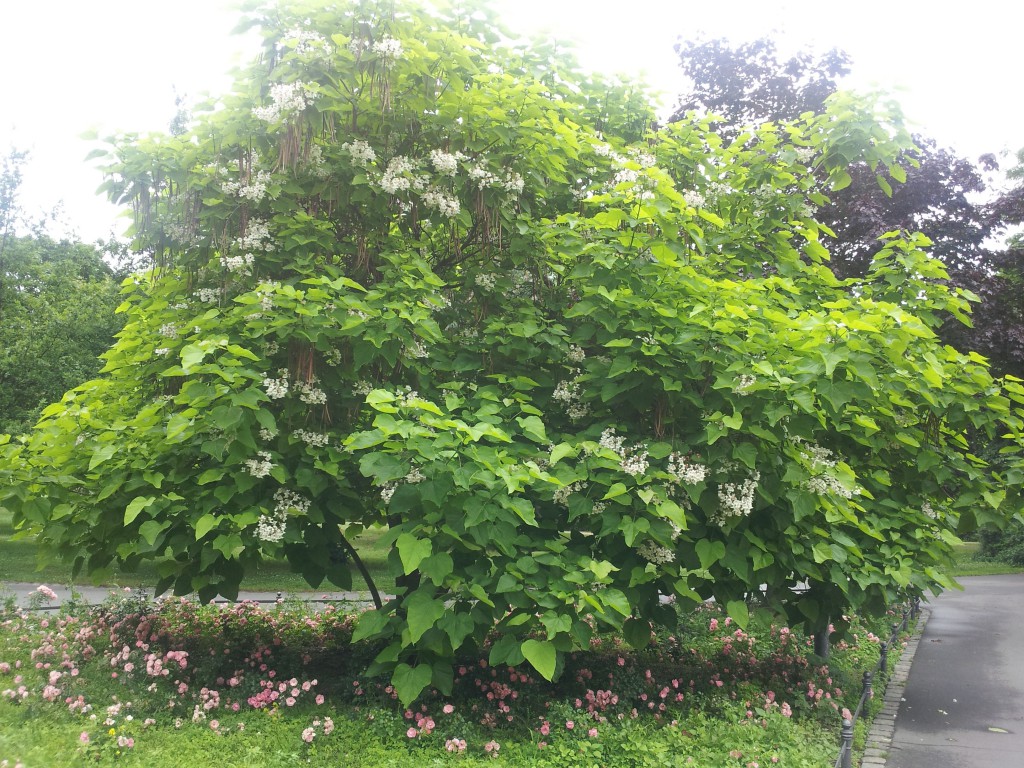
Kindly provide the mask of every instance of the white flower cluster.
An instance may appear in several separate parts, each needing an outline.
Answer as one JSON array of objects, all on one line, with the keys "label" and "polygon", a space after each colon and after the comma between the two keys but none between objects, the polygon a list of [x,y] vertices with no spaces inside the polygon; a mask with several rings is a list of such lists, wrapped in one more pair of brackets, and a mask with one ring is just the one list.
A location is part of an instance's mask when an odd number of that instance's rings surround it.
[{"label": "white flower cluster", "polygon": [[697,209],[705,207],[706,201],[704,195],[694,190],[689,190],[683,193],[683,199],[687,206]]},{"label": "white flower cluster", "polygon": [[753,509],[754,499],[761,473],[754,471],[749,478],[740,483],[721,483],[718,488],[719,506],[719,512],[717,520],[720,524],[729,518],[749,515]]},{"label": "white flower cluster", "polygon": [[523,178],[520,174],[513,172],[506,172],[505,178],[502,185],[506,191],[516,196],[522,193],[525,186],[525,182]]},{"label": "white flower cluster", "polygon": [[257,452],[257,458],[249,459],[245,461],[246,471],[251,475],[258,478],[262,478],[269,475],[274,466],[271,460],[271,453],[264,451]]},{"label": "white flower cluster", "polygon": [[310,506],[310,501],[301,495],[286,488],[280,488],[274,493],[275,509],[275,513],[279,515],[284,515],[293,510],[301,514],[307,513]]},{"label": "white flower cluster", "polygon": [[215,303],[219,302],[221,294],[220,289],[212,288],[201,288],[196,291],[195,296],[203,303]]},{"label": "white flower cluster", "polygon": [[476,275],[474,280],[476,285],[486,291],[493,291],[496,285],[497,277],[494,273],[481,273]]},{"label": "white flower cluster", "polygon": [[387,36],[383,36],[372,44],[372,48],[373,52],[384,59],[393,61],[401,56],[403,49],[401,41],[395,38]]},{"label": "white flower cluster", "polygon": [[707,466],[696,462],[691,462],[683,455],[674,452],[669,455],[667,471],[679,483],[694,485],[703,481],[707,478],[709,471]]},{"label": "white flower cluster", "polygon": [[386,505],[389,503],[397,488],[397,483],[387,483],[380,488],[380,495],[382,502]]},{"label": "white flower cluster", "polygon": [[301,381],[296,383],[295,387],[299,394],[299,399],[306,404],[315,405],[321,405],[326,403],[327,399],[326,393],[317,387],[311,382],[303,382]]},{"label": "white flower cluster", "polygon": [[620,468],[625,472],[633,476],[639,476],[645,474],[649,468],[648,453],[644,445],[639,444],[626,448],[625,443],[625,437],[617,435],[614,428],[609,427],[603,431],[599,441],[599,446],[612,451],[620,457]]},{"label": "white flower cluster", "polygon": [[452,218],[458,215],[461,209],[460,202],[458,198],[453,195],[446,194],[445,192],[435,187],[430,187],[422,194],[422,199],[426,205],[437,210],[444,216],[448,218]]},{"label": "white flower cluster", "polygon": [[624,454],[620,463],[620,468],[625,472],[633,476],[640,476],[646,473],[649,467],[648,452],[643,445],[634,445]]},{"label": "white flower cluster", "polygon": [[254,175],[250,175],[247,179],[236,181],[223,181],[220,186],[226,194],[231,194],[255,202],[262,200],[266,195],[271,178],[269,171],[259,170]]},{"label": "white flower cluster", "polygon": [[364,167],[376,161],[376,154],[374,150],[366,141],[360,140],[354,140],[351,142],[347,142],[341,145],[342,149],[348,152],[352,159],[355,163]]},{"label": "white flower cluster", "polygon": [[303,429],[299,429],[292,432],[292,437],[301,441],[312,447],[326,447],[329,442],[329,435],[325,433],[311,432]]},{"label": "white flower cluster", "polygon": [[154,350],[154,354],[158,356],[165,356],[170,353],[170,349],[165,347],[161,347]]},{"label": "white flower cluster", "polygon": [[373,384],[367,381],[358,381],[353,385],[352,390],[354,395],[366,397],[374,388]]},{"label": "white flower cluster", "polygon": [[280,121],[287,113],[301,111],[314,102],[317,96],[310,84],[298,82],[292,83],[275,83],[270,88],[271,105],[253,108],[252,113],[257,119],[272,123]]},{"label": "white flower cluster", "polygon": [[247,253],[243,255],[222,256],[220,260],[221,265],[230,272],[245,275],[249,275],[254,265],[255,259],[253,253]]},{"label": "white flower cluster", "polygon": [[233,241],[233,249],[243,251],[271,251],[275,248],[269,229],[269,224],[265,220],[254,218],[247,223],[245,234]]},{"label": "white flower cluster", "polygon": [[817,495],[827,495],[832,494],[848,500],[859,493],[859,489],[849,490],[835,477],[826,473],[809,478],[800,485],[805,489]]},{"label": "white flower cluster", "polygon": [[272,514],[270,515],[262,515],[257,526],[256,535],[259,540],[270,543],[279,542],[284,536],[286,525],[286,518],[280,515]]},{"label": "white flower cluster", "polygon": [[294,28],[285,35],[285,41],[291,43],[296,53],[303,55],[315,55],[319,57],[328,57],[330,53],[330,46],[325,38],[317,32],[300,28]]},{"label": "white flower cluster", "polygon": [[429,352],[426,346],[421,341],[417,340],[410,347],[406,347],[406,353],[413,358],[418,359],[424,359],[429,357]]},{"label": "white flower cluster", "polygon": [[737,394],[745,394],[756,382],[756,377],[752,375],[744,374],[743,373],[733,387],[733,392]]},{"label": "white flower cluster", "polygon": [[671,550],[648,539],[643,542],[637,549],[637,553],[646,560],[653,564],[667,564],[675,561],[675,555]]},{"label": "white flower cluster", "polygon": [[567,414],[572,421],[579,421],[589,413],[589,406],[581,400],[581,388],[580,379],[583,373],[578,369],[573,369],[574,378],[560,382],[552,394],[552,399],[563,404]]},{"label": "white flower cluster", "polygon": [[574,345],[570,345],[569,349],[566,355],[567,362],[578,364],[582,363],[586,357],[585,351],[580,346]]},{"label": "white flower cluster", "polygon": [[797,159],[804,163],[810,162],[815,157],[815,150],[811,147],[795,147],[794,149]]},{"label": "white flower cluster", "polygon": [[487,188],[498,183],[498,177],[481,164],[469,167],[468,174],[471,183],[479,189]]},{"label": "white flower cluster", "polygon": [[810,464],[812,469],[820,467],[831,468],[835,466],[837,462],[835,455],[832,451],[815,443],[808,442],[800,438],[794,438],[793,441],[799,448],[802,458]]},{"label": "white flower cluster", "polygon": [[462,152],[450,153],[441,150],[435,149],[430,152],[429,157],[430,161],[436,172],[444,176],[454,176],[458,169],[458,163],[465,160],[466,156]]},{"label": "white flower cluster", "polygon": [[270,399],[279,399],[284,397],[288,394],[289,386],[287,378],[274,379],[268,377],[263,380],[263,386],[266,393]]},{"label": "white flower cluster", "polygon": [[165,323],[159,329],[159,334],[164,337],[173,339],[178,337],[178,330],[175,324],[171,323]]},{"label": "white flower cluster", "polygon": [[608,449],[621,456],[625,442],[625,437],[617,435],[614,428],[609,427],[603,431],[599,440],[599,446]]},{"label": "white flower cluster", "polygon": [[409,175],[414,169],[413,163],[405,156],[395,156],[390,160],[386,169],[379,182],[381,189],[385,192],[393,195],[409,189],[412,183]]},{"label": "white flower cluster", "polygon": [[921,512],[928,517],[932,519],[937,518],[937,514],[929,502],[926,501],[922,503]]},{"label": "white flower cluster", "polygon": [[553,498],[554,502],[561,505],[566,506],[569,498],[573,493],[582,492],[586,486],[581,480],[558,488],[554,493]]},{"label": "white flower cluster", "polygon": [[327,166],[323,151],[320,145],[313,145],[309,150],[304,164],[306,168],[314,177],[322,179],[330,177],[330,171]]},{"label": "white flower cluster", "polygon": [[267,441],[272,440],[277,434],[276,429],[262,428],[258,432],[260,439]]},{"label": "white flower cluster", "polygon": [[415,484],[425,481],[426,477],[418,467],[414,466],[407,474],[404,479],[406,483]]}]

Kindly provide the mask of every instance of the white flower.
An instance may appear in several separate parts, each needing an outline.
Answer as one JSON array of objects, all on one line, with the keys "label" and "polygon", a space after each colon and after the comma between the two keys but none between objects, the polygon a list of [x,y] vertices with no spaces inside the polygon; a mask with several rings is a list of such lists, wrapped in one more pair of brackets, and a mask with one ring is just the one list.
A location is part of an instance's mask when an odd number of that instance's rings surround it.
[{"label": "white flower", "polygon": [[440,174],[446,176],[454,176],[458,169],[458,161],[464,157],[461,153],[452,154],[434,148],[430,153],[429,157],[431,163],[436,171]]},{"label": "white flower", "polygon": [[257,452],[257,458],[249,459],[245,461],[246,470],[251,475],[258,478],[265,477],[269,475],[274,466],[271,460],[271,453],[264,451]]},{"label": "white flower", "polygon": [[154,354],[158,356],[164,356],[169,355],[170,349],[165,347],[161,347],[154,350]]},{"label": "white flower", "polygon": [[697,208],[703,208],[706,202],[705,197],[698,192],[691,190],[683,193],[683,197],[684,201],[688,207]]},{"label": "white flower", "polygon": [[312,432],[302,429],[293,431],[292,436],[312,447],[324,447],[328,445],[329,441],[329,435],[325,433]]},{"label": "white flower", "polygon": [[256,535],[259,540],[271,543],[278,542],[283,538],[286,526],[286,518],[279,515],[261,515],[257,528]]},{"label": "white flower", "polygon": [[599,440],[600,447],[608,449],[621,456],[623,452],[623,448],[625,441],[625,437],[617,435],[614,428],[609,427],[603,431]]},{"label": "white flower", "polygon": [[161,326],[159,330],[159,334],[164,337],[173,339],[178,337],[178,330],[175,324],[171,323],[166,323]]},{"label": "white flower", "polygon": [[245,251],[251,251],[258,250],[269,251],[273,250],[273,243],[269,228],[268,222],[253,217],[247,224],[245,234],[233,241],[234,250]]},{"label": "white flower", "polygon": [[277,434],[276,430],[265,428],[261,428],[258,433],[260,438],[263,440],[268,441],[274,438]]},{"label": "white flower", "polygon": [[649,562],[656,564],[666,564],[675,561],[675,554],[669,549],[658,544],[651,540],[645,540],[637,549],[638,554]]},{"label": "white flower", "polygon": [[578,369],[572,369],[575,376],[571,379],[559,382],[552,394],[552,400],[563,403],[570,420],[576,422],[585,417],[589,412],[589,405],[582,401],[581,394],[582,390],[580,380],[583,373]]},{"label": "white flower", "polygon": [[393,483],[388,483],[380,488],[380,496],[382,501],[385,505],[389,503],[397,487],[397,485]]},{"label": "white flower", "polygon": [[403,156],[396,156],[389,161],[387,168],[379,182],[380,188],[387,193],[393,195],[400,191],[408,190],[411,186],[411,180],[408,175],[413,169],[413,164],[409,159]]},{"label": "white flower", "polygon": [[416,484],[426,480],[425,476],[418,467],[414,466],[405,477],[405,482],[412,484]]},{"label": "white flower", "polygon": [[295,388],[299,393],[299,397],[302,402],[313,405],[320,404],[325,404],[327,399],[326,394],[324,391],[316,387],[311,383],[303,382],[298,382]]},{"label": "white flower", "polygon": [[301,514],[307,513],[311,502],[301,495],[286,488],[280,488],[274,493],[275,509],[275,513],[282,516],[293,510]]},{"label": "white flower", "polygon": [[755,384],[757,380],[755,376],[752,375],[742,374],[734,386],[732,391],[737,394],[744,394]]},{"label": "white flower", "polygon": [[376,155],[374,149],[365,141],[359,139],[342,144],[341,148],[349,153],[355,163],[365,167],[367,164],[372,163],[376,160]]},{"label": "white flower", "polygon": [[302,111],[316,100],[316,94],[311,85],[303,82],[295,82],[293,83],[278,83],[271,85],[269,94],[272,102],[266,106],[253,108],[252,113],[258,119],[268,122],[279,122],[286,113]]},{"label": "white flower", "polygon": [[389,60],[394,60],[400,57],[403,52],[402,42],[394,37],[384,36],[374,43],[372,47],[373,52],[382,58]]},{"label": "white flower", "polygon": [[458,198],[454,196],[446,194],[437,188],[431,187],[424,192],[422,196],[423,201],[429,206],[438,210],[444,216],[448,218],[452,218],[458,215],[460,211],[460,202]]},{"label": "white flower", "polygon": [[221,294],[219,289],[213,288],[201,288],[196,291],[196,296],[200,302],[207,303],[218,303]]},{"label": "white flower", "polygon": [[719,504],[719,513],[717,520],[720,524],[730,517],[747,516],[753,511],[754,498],[760,477],[759,473],[755,471],[748,479],[739,484],[731,483],[721,483],[718,490]]},{"label": "white flower", "polygon": [[649,466],[647,450],[641,445],[634,445],[625,454],[620,463],[620,467],[624,472],[633,476],[639,476],[645,474]]},{"label": "white flower", "polygon": [[222,266],[230,272],[246,275],[250,274],[255,260],[253,253],[247,253],[243,255],[229,256],[222,256],[220,260]]},{"label": "white flower", "polygon": [[677,482],[692,485],[702,482],[706,479],[709,471],[707,467],[701,464],[687,461],[687,458],[678,453],[671,453],[669,458],[667,471]]},{"label": "white flower", "polygon": [[271,175],[268,171],[258,170],[255,175],[239,181],[222,181],[221,186],[223,191],[227,194],[232,194],[257,203],[265,197],[271,180]]},{"label": "white flower", "polygon": [[576,345],[570,345],[569,349],[566,355],[567,362],[579,364],[583,362],[586,357],[585,351],[580,347]]},{"label": "white flower", "polygon": [[487,291],[492,291],[496,285],[497,277],[496,275],[489,273],[481,273],[476,275],[474,281],[476,285]]},{"label": "white flower", "polygon": [[498,179],[495,175],[481,165],[474,165],[469,169],[468,174],[470,180],[477,188],[482,189],[489,187],[497,183]]},{"label": "white flower", "polygon": [[517,196],[522,193],[525,185],[524,179],[520,174],[513,172],[507,172],[503,184],[504,188],[509,192]]},{"label": "white flower", "polygon": [[288,381],[285,377],[280,379],[264,378],[263,383],[265,391],[270,399],[279,399],[284,397],[288,394],[289,385]]}]

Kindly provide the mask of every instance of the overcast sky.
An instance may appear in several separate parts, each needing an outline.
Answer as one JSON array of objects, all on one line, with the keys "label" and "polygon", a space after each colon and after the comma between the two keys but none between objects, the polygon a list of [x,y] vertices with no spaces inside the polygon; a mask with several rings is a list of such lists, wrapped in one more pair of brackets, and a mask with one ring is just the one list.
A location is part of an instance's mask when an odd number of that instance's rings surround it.
[{"label": "overcast sky", "polygon": [[[857,3],[732,0],[718,3],[683,0],[492,0],[510,28],[573,40],[584,66],[639,76],[666,92],[669,106],[682,84],[672,48],[678,38],[727,37],[738,43],[772,32],[790,46],[808,45],[820,51],[839,46],[853,57],[852,86],[892,90],[919,131],[968,157],[1024,147],[1024,100],[1019,99],[1019,50],[1024,8],[997,0],[982,0],[949,6],[906,0],[861,0]],[[116,218],[116,210],[94,194],[102,177],[83,160],[92,146],[79,137],[89,129],[130,132],[164,129],[174,112],[174,91],[196,98],[203,92],[222,93],[230,87],[229,68],[248,58],[246,40],[229,34],[237,19],[228,0],[41,0],[4,4],[0,24],[0,152],[13,145],[32,152],[23,190],[23,205],[31,214],[49,210],[62,200],[73,229],[87,240],[122,232],[128,220]]]}]

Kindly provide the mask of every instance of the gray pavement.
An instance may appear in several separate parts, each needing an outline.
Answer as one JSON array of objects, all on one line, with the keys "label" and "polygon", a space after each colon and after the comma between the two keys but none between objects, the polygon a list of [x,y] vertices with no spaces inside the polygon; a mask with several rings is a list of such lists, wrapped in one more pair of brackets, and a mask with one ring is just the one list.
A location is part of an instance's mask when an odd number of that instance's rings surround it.
[{"label": "gray pavement", "polygon": [[896,719],[885,768],[1012,768],[1024,766],[1024,575],[962,577],[963,591],[948,591],[929,603],[931,614],[914,655]]}]

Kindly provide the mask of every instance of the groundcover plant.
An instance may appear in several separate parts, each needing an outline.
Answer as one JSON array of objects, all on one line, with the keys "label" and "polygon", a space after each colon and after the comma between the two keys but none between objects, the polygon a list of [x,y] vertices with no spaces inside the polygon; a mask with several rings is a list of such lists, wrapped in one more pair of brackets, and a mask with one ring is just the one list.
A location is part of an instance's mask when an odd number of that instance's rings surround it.
[{"label": "groundcover plant", "polygon": [[[0,609],[0,761],[36,768],[89,764],[226,766],[261,764],[364,765],[479,764],[575,766],[822,766],[835,758],[839,718],[857,705],[861,672],[875,664],[888,617],[855,622],[826,665],[803,634],[755,613],[745,631],[714,605],[682,612],[673,627],[650,637],[650,645],[638,650],[627,647],[616,633],[595,634],[589,649],[565,655],[565,672],[557,683],[545,682],[528,664],[491,666],[485,654],[464,654],[457,660],[452,691],[427,690],[415,706],[403,707],[387,677],[365,677],[363,668],[382,643],[351,640],[356,615],[332,604],[315,611],[303,604],[203,606],[186,599],[169,599],[155,606],[128,591],[114,594],[101,606],[65,605],[61,612]],[[46,586],[33,597],[45,604]]]},{"label": "groundcover plant", "polygon": [[725,143],[699,115],[657,128],[643,89],[585,73],[556,44],[511,45],[485,7],[466,3],[436,11],[391,1],[253,8],[245,18],[265,35],[263,56],[240,75],[235,90],[199,109],[183,134],[114,137],[104,160],[111,197],[134,205],[136,247],[153,255],[153,268],[127,282],[122,310],[128,319],[101,374],[47,409],[26,442],[1,445],[0,498],[17,525],[91,573],[160,557],[160,590],[233,597],[244,573],[266,558],[285,558],[315,586],[326,579],[344,588],[361,561],[351,539],[367,526],[383,526],[398,580],[396,594],[359,619],[353,638],[380,644],[368,672],[387,672],[402,702],[456,686],[458,654],[483,651],[492,667],[527,663],[544,679],[559,677],[570,651],[588,647],[596,629],[612,629],[640,647],[654,625],[675,621],[668,599],[693,606],[712,596],[742,628],[755,592],[776,614],[820,632],[852,611],[883,612],[899,595],[950,586],[940,568],[958,531],[1007,518],[1019,504],[1022,388],[992,379],[983,359],[938,344],[933,328],[968,309],[919,234],[891,233],[864,277],[840,282],[828,268],[828,233],[814,219],[829,190],[847,185],[851,164],[873,169],[883,188],[905,178],[895,158],[912,147],[895,106],[877,98],[836,95],[823,114],[755,128]]}]

